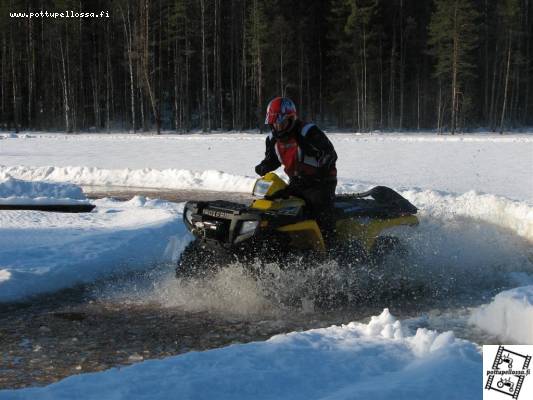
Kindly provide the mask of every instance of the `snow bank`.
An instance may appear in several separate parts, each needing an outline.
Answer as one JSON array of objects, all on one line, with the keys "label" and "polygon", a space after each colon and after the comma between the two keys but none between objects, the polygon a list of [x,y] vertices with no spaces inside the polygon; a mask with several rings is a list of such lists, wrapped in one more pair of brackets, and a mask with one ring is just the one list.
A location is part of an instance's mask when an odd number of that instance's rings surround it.
[{"label": "snow bank", "polygon": [[0,211],[0,302],[19,300],[30,295],[62,289],[80,283],[91,282],[101,277],[136,269],[145,269],[151,265],[175,259],[190,239],[182,222],[182,205],[137,197],[127,202],[119,202],[106,199],[96,201],[97,208],[92,213],[80,214],[48,213],[33,211]]},{"label": "snow bank", "polygon": [[498,293],[490,304],[481,306],[480,308],[474,309],[470,318],[470,323],[501,339],[504,343],[525,344],[533,344],[533,286],[525,286]]},{"label": "snow bank", "polygon": [[225,173],[220,171],[210,170],[199,172],[177,169],[167,169],[161,170],[149,168],[139,169],[126,169],[116,170],[91,167],[26,167],[22,166],[12,167],[0,167],[0,171],[20,179],[36,181],[63,182],[68,182],[80,185],[113,186],[135,187],[169,189],[190,189],[239,192],[251,192],[256,179]]},{"label": "snow bank", "polygon": [[[68,182],[80,185],[101,185],[173,189],[189,189],[240,192],[251,192],[256,178],[241,176],[212,170],[200,172],[174,169],[159,170],[148,168],[138,170],[134,169],[110,170],[91,167],[0,167],[0,171],[20,179],[33,181]],[[469,217],[509,229],[520,236],[533,241],[533,206],[523,201],[510,200],[504,197],[470,191],[463,194],[455,194],[431,190],[410,189],[399,192],[418,207],[426,215],[438,218],[453,218],[459,216]],[[372,184],[343,179],[338,186],[338,193],[347,193],[365,190],[378,184]]]},{"label": "snow bank", "polygon": [[528,240],[533,241],[533,206],[526,203],[488,194],[482,194],[471,191],[458,195],[428,190],[407,190],[400,193],[421,210],[422,214],[441,219],[452,219],[459,216],[466,217],[485,222],[507,229]]},{"label": "snow bank", "polygon": [[[480,221],[510,230],[514,234],[533,242],[533,206],[525,201],[512,200],[504,197],[470,191],[463,194],[455,194],[432,190],[409,189],[397,191],[420,209],[420,215],[443,220],[452,220],[458,217],[465,217]],[[339,184],[337,189],[338,193],[348,193],[365,191],[376,185],[354,181],[343,180]]]},{"label": "snow bank", "polygon": [[55,183],[35,181],[27,181],[16,179],[6,174],[0,176],[0,204],[74,204],[87,203],[88,201],[81,188],[73,184],[67,183]]},{"label": "snow bank", "polygon": [[368,324],[357,323],[275,336],[265,342],[241,344],[203,352],[193,352],[161,360],[146,361],[129,367],[73,376],[46,387],[0,391],[0,399],[111,399],[165,399],[169,398],[192,399],[371,399],[482,399],[482,359],[475,345],[455,338],[452,332],[440,333],[419,328],[413,336],[403,331],[402,324],[385,309],[380,316],[373,317]]}]

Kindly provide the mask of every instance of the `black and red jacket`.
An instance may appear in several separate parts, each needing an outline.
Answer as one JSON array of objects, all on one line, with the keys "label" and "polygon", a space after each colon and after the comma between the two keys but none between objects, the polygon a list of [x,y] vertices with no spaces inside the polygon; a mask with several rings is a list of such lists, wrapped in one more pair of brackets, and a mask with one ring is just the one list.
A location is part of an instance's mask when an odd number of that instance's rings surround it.
[{"label": "black and red jacket", "polygon": [[333,146],[325,134],[316,125],[296,120],[294,126],[285,139],[276,139],[271,133],[266,140],[266,145],[265,158],[260,164],[256,166],[255,171],[260,175],[264,175],[269,172],[274,170],[283,165],[285,172],[291,179],[295,177],[311,178],[315,179],[330,178],[336,178],[337,173],[335,164],[337,159],[337,155]]}]

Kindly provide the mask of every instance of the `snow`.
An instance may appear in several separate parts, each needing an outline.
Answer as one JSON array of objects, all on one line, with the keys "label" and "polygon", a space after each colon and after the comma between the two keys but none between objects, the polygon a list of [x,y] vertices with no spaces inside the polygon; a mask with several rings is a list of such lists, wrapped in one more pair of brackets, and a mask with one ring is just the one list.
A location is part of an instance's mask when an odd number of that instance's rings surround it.
[{"label": "snow", "polygon": [[470,319],[470,323],[487,332],[497,337],[505,343],[518,344],[533,344],[533,285],[529,285],[508,290],[500,293],[488,304],[473,310]]},{"label": "snow", "polygon": [[[138,195],[127,202],[119,202],[108,199],[96,200],[97,209],[92,213],[74,214],[52,213],[33,211],[0,211],[0,302],[17,300],[32,295],[72,286],[79,283],[90,282],[104,276],[141,268],[154,263],[162,263],[176,258],[188,241],[188,237],[182,222],[182,205],[147,199]],[[0,204],[59,204],[88,203],[81,187],[72,184],[23,181],[5,175],[0,181]]]},{"label": "snow", "polygon": [[0,204],[60,204],[80,204],[89,203],[85,195],[80,187],[76,185],[67,183],[57,183],[25,181],[13,178],[7,174],[3,174],[0,178]]},{"label": "snow", "polygon": [[[415,251],[411,275],[425,286],[433,285],[451,296],[458,285],[522,286],[497,294],[491,302],[471,311],[470,324],[506,341],[533,344],[533,273],[531,246],[533,239],[533,136],[520,134],[507,136],[480,134],[451,137],[422,134],[329,134],[339,154],[339,193],[362,191],[379,184],[393,187],[419,208],[420,226],[402,234]],[[129,367],[73,376],[47,387],[0,392],[0,399],[134,398],[235,399],[245,398],[344,399],[482,398],[481,357],[476,344],[455,338],[454,333],[419,329],[414,332],[386,310],[366,323],[354,322],[346,325],[276,336],[271,340],[143,362]],[[250,133],[199,135],[85,135],[35,134],[3,135],[0,144],[0,201],[87,201],[77,185],[117,186],[250,192],[254,181],[253,169],[264,153],[264,136]],[[88,214],[68,214],[27,211],[0,211],[0,303],[72,286],[169,262],[169,269],[191,238],[182,222],[183,205],[138,196],[127,202],[104,199],[95,201],[96,209]],[[240,289],[254,291],[244,284]]]},{"label": "snow", "polygon": [[147,199],[138,196],[127,202],[120,202],[109,199],[95,200],[96,208],[92,213],[75,214],[55,213],[32,211],[0,211],[0,302],[18,300],[28,296],[52,291],[95,280],[103,277],[134,270],[144,269],[148,266],[174,260],[190,239],[182,222],[182,205]]},{"label": "snow", "polygon": [[215,170],[193,171],[178,169],[170,169],[160,170],[148,168],[140,169],[120,169],[112,170],[93,167],[32,167],[17,166],[13,167],[0,167],[0,171],[21,179],[57,182],[72,182],[79,185],[98,186],[114,186],[167,189],[190,189],[239,192],[251,192],[255,178],[234,175]]},{"label": "snow", "polygon": [[433,218],[446,219],[450,220],[459,217],[467,217],[477,221],[481,221],[505,228],[526,239],[533,241],[533,205],[527,202],[513,200],[503,197],[471,191],[459,195],[429,190],[422,191],[418,190],[399,191],[405,197],[419,208],[423,214],[432,216]]},{"label": "snow", "polygon": [[101,373],[81,374],[42,388],[0,391],[0,399],[90,399],[166,399],[170,398],[191,399],[329,399],[333,400],[354,399],[420,399],[424,398],[447,399],[481,399],[482,358],[476,346],[466,341],[455,338],[452,332],[439,333],[420,328],[413,334],[404,331],[401,321],[396,320],[386,308],[381,315],[373,317],[368,324],[353,322],[346,325],[278,335],[264,342],[232,345],[224,348],[201,352],[193,352],[161,360],[147,361],[125,368],[114,368]]}]

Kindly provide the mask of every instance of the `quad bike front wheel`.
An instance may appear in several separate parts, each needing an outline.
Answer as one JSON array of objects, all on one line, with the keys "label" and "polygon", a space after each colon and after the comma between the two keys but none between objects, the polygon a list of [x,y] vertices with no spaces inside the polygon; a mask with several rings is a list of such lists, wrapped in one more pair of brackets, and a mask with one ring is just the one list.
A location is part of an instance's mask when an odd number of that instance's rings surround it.
[{"label": "quad bike front wheel", "polygon": [[223,252],[212,248],[198,240],[194,240],[190,243],[189,243],[180,256],[176,268],[176,278],[205,278],[217,271],[226,261],[226,257]]}]

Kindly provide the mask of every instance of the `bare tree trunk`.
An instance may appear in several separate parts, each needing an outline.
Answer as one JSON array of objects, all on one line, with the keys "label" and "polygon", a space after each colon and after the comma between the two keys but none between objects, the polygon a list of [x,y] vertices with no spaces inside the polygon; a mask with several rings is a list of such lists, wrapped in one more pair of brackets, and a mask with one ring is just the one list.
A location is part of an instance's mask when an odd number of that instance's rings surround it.
[{"label": "bare tree trunk", "polygon": [[206,112],[207,104],[207,83],[206,78],[207,74],[206,55],[205,46],[206,48],[205,39],[205,0],[200,0],[201,12],[201,26],[202,48],[202,59],[201,63],[202,75],[202,100],[201,121],[202,129],[205,133],[207,130]]},{"label": "bare tree trunk", "polygon": [[263,104],[263,73],[262,62],[263,64],[262,56],[262,52],[259,47],[257,55],[258,59],[257,58],[258,78],[257,87],[258,91],[257,100],[257,111],[258,121],[260,133],[264,132],[263,131],[263,124],[260,117]]},{"label": "bare tree trunk", "polygon": [[485,61],[484,65],[485,69],[484,80],[484,108],[483,113],[485,121],[487,121],[489,116],[489,57],[488,44],[489,46],[488,33],[488,28],[489,24],[488,17],[488,0],[484,0],[484,5],[485,29],[485,39],[484,37],[485,44],[484,48],[485,56]]},{"label": "bare tree trunk", "polygon": [[[510,73],[509,82],[510,80],[509,95],[507,118],[508,122],[507,126],[514,127],[517,120],[518,111],[520,107],[519,105],[520,93],[520,67],[516,66]],[[518,43],[516,47],[516,51],[520,54],[520,38],[516,38],[518,39]]]},{"label": "bare tree trunk", "polygon": [[143,85],[140,85],[138,86],[139,90],[139,102],[141,114],[141,121],[143,133],[147,131],[145,114],[144,111],[144,100]]},{"label": "bare tree trunk", "polygon": [[28,67],[28,101],[27,105],[28,121],[28,128],[32,128],[32,115],[33,111],[32,107],[33,101],[33,87],[35,71],[35,50],[33,42],[33,26],[32,19],[28,19],[28,54],[29,58]]},{"label": "bare tree trunk", "polygon": [[364,56],[362,47],[362,43],[359,41],[359,45],[360,47],[358,52],[359,56],[360,70],[358,75],[357,86],[358,123],[358,131],[365,131],[365,123],[364,100]]},{"label": "bare tree trunk", "polygon": [[131,108],[131,123],[132,129],[135,134],[136,130],[136,126],[135,103],[135,93],[134,84],[133,67],[132,30],[130,16],[129,5],[128,3],[127,15],[127,19],[121,6],[120,8],[123,24],[124,33],[126,44],[129,75],[130,88]]},{"label": "bare tree trunk", "polygon": [[361,104],[360,100],[361,96],[360,83],[357,70],[355,70],[354,73],[354,82],[356,87],[355,94],[356,92],[355,104],[354,102],[355,108],[355,114],[356,118],[354,122],[352,123],[354,132],[355,131],[361,131]]},{"label": "bare tree trunk", "polygon": [[99,85],[98,83],[99,79],[99,75],[98,71],[91,71],[91,77],[93,100],[94,121],[96,129],[100,128],[100,117],[99,96]]},{"label": "bare tree trunk", "polygon": [[[242,51],[242,60],[241,85],[242,95],[240,101],[240,127],[243,128],[247,123],[247,102],[248,104],[247,96],[247,60],[246,56],[247,52],[247,42],[244,32],[242,38],[242,42],[243,46]],[[246,25],[246,0],[243,3],[243,30]]]},{"label": "bare tree trunk", "polygon": [[216,43],[216,55],[217,77],[218,99],[218,103],[219,107],[218,111],[219,115],[219,125],[220,129],[224,129],[224,105],[223,101],[222,78],[221,46],[222,42],[221,37],[221,13],[220,0],[216,0],[216,17],[215,17],[217,25],[216,24],[215,37],[217,38]]},{"label": "bare tree trunk", "polygon": [[[62,89],[57,87],[58,80],[61,83],[61,74],[60,70],[61,68],[59,64],[55,62],[55,60],[50,57],[49,60],[49,67],[51,72],[51,76],[56,76],[59,78],[51,80],[49,88],[51,89],[45,93],[43,97],[43,104],[50,104],[49,111],[54,115],[58,115],[58,117],[63,115],[63,102]],[[48,41],[48,50],[50,54],[57,51],[57,47],[50,41]],[[53,120],[46,115],[46,125],[48,128],[53,126]],[[42,45],[44,46],[45,42],[43,37]]]},{"label": "bare tree trunk", "polygon": [[11,61],[12,83],[12,87],[13,109],[13,120],[15,128],[15,132],[17,133],[19,132],[18,109],[18,103],[17,99],[18,95],[17,88],[17,79],[15,66],[14,49],[13,41],[13,37],[11,35],[11,51],[10,49],[11,57]]},{"label": "bare tree trunk", "polygon": [[149,32],[149,12],[150,0],[145,0],[142,12],[144,18],[143,25],[143,37],[142,68],[145,82],[149,97],[150,103],[156,124],[157,134],[160,134],[161,128],[161,119],[159,113],[158,105],[155,96],[150,77],[150,73]]},{"label": "bare tree trunk", "polygon": [[394,123],[395,101],[395,62],[396,54],[395,56],[396,48],[396,31],[394,21],[393,23],[393,32],[392,45],[390,57],[390,78],[389,101],[389,110],[388,121],[389,129],[393,128]]},{"label": "bare tree trunk", "polygon": [[500,134],[503,134],[503,126],[505,115],[507,100],[508,90],[509,76],[510,66],[512,42],[511,41],[511,32],[509,32],[508,45],[507,59],[506,68],[505,83],[504,96],[501,115],[500,124]]},{"label": "bare tree trunk", "polygon": [[368,130],[369,126],[368,104],[367,91],[367,59],[366,36],[366,31],[363,26],[363,121],[364,131]]},{"label": "bare tree trunk", "polygon": [[286,95],[285,91],[284,76],[284,42],[283,33],[279,36],[281,36],[280,45],[279,43],[280,49],[280,76],[281,96],[285,96]]},{"label": "bare tree trunk", "polygon": [[63,91],[64,114],[65,122],[65,128],[66,132],[71,132],[70,120],[69,119],[70,108],[68,92],[68,85],[67,72],[65,64],[65,57],[63,47],[62,40],[60,37],[60,52],[61,56],[62,76],[61,82]]},{"label": "bare tree trunk", "polygon": [[190,129],[190,120],[191,122],[190,114],[191,110],[190,103],[190,88],[189,84],[190,72],[190,58],[191,50],[190,45],[189,30],[187,20],[185,20],[185,24],[184,28],[185,32],[184,36],[185,44],[185,89],[184,93],[185,111],[185,126],[187,133]]},{"label": "bare tree trunk", "polygon": [[[234,65],[235,61],[235,40],[234,25],[231,29],[232,31],[232,38],[230,46],[231,46],[230,53],[230,82],[231,104],[231,130],[235,130],[236,118],[236,103],[235,98],[236,94],[235,85],[235,70]],[[232,18],[234,10],[232,2]]]},{"label": "bare tree trunk", "polygon": [[2,39],[2,49],[0,61],[0,75],[3,79],[0,79],[0,115],[2,119],[0,119],[0,123],[5,123],[4,117],[6,116],[6,110],[5,106],[6,100],[6,89],[4,85],[4,77],[7,75],[5,66],[7,54],[7,48],[5,35]]},{"label": "bare tree trunk", "polygon": [[383,56],[382,39],[380,35],[379,44],[379,69],[380,91],[380,130],[383,130],[383,105],[384,101],[383,96]]},{"label": "bare tree trunk", "polygon": [[496,46],[494,54],[493,73],[491,93],[490,112],[490,124],[491,130],[495,131],[495,125],[494,120],[495,122],[496,94],[497,67],[498,53],[498,42],[496,42]]},{"label": "bare tree trunk", "polygon": [[[110,132],[111,108],[111,104],[113,97],[113,86],[112,75],[110,41],[112,40],[108,40],[106,47],[106,132]],[[111,34],[109,28],[111,23],[107,22],[106,25],[107,37],[109,38]]]},{"label": "bare tree trunk", "polygon": [[323,99],[322,101],[323,95],[323,61],[322,46],[321,41],[319,35],[319,109],[320,119],[321,125],[324,121],[323,108]]},{"label": "bare tree trunk", "polygon": [[178,134],[180,127],[180,112],[179,99],[181,98],[181,94],[179,88],[180,87],[179,80],[179,53],[178,38],[176,38],[174,42],[173,73],[174,71],[174,114],[175,130]]},{"label": "bare tree trunk", "polygon": [[442,82],[440,78],[439,79],[439,88],[437,118],[437,131],[439,135],[441,134],[442,130],[442,116],[443,112],[442,99]]},{"label": "bare tree trunk", "polygon": [[[71,63],[69,39],[68,31],[68,27],[66,27],[65,32],[66,32],[65,41],[65,55],[67,86],[67,94],[69,101],[70,115],[70,119],[71,131],[75,132],[79,131],[80,127],[85,125],[79,123],[79,119],[78,110],[76,106],[76,102],[75,89],[71,83],[71,79],[72,75],[70,65]],[[84,113],[82,113],[82,117],[84,117]]]},{"label": "bare tree trunk", "polygon": [[299,45],[298,60],[298,88],[300,113],[303,117],[305,114],[305,110],[303,102],[303,48],[302,27],[298,31],[298,41]]},{"label": "bare tree trunk", "polygon": [[218,36],[218,0],[214,0],[214,15],[213,22],[214,20],[213,39],[213,90],[212,94],[213,98],[213,112],[212,110],[213,118],[213,127],[217,130],[219,121],[218,116],[219,107],[218,103],[219,99],[218,94]]},{"label": "bare tree trunk", "polygon": [[[231,104],[231,130],[235,130],[236,124],[236,105],[235,72],[235,67],[234,67],[236,56],[235,58],[237,40],[235,32],[236,28],[235,24],[231,24],[231,29],[230,55],[230,66],[229,64],[230,72],[230,82]],[[235,20],[235,12],[234,1],[231,4],[231,20]]]},{"label": "bare tree trunk", "polygon": [[452,98],[451,121],[451,134],[454,135],[456,127],[456,120],[457,98],[457,84],[458,62],[458,44],[459,39],[457,29],[458,31],[457,22],[457,7],[455,7],[454,14],[454,25],[453,48],[452,71]]},{"label": "bare tree trunk", "polygon": [[308,59],[305,59],[306,79],[306,100],[308,112],[308,118],[311,120],[315,120],[315,107],[311,99],[311,85],[310,80],[311,82],[310,71],[309,63]]},{"label": "bare tree trunk", "polygon": [[[76,85],[71,84],[72,78],[70,67],[70,59],[69,52],[70,46],[68,46],[68,37],[67,35],[66,51],[67,73],[69,80],[69,95],[71,99],[71,123],[74,131],[79,131],[80,127],[86,126],[86,114],[83,108],[77,107],[78,102],[78,98],[80,96],[82,104],[85,96],[84,87],[84,66],[83,51],[78,51],[79,59],[79,71],[78,76],[80,89],[76,91]],[[78,47],[79,49],[83,48],[82,30],[83,22],[81,17],[77,26],[78,30]],[[82,0],[79,0],[78,5],[78,10],[82,11]],[[78,114],[79,111],[81,114],[81,118]]]},{"label": "bare tree trunk", "polygon": [[[208,58],[209,54],[206,52],[207,48],[206,40],[206,27],[204,22],[202,26],[203,28],[202,35],[204,43],[203,52],[205,56],[206,88],[207,92],[206,93],[206,101],[207,123],[207,131],[211,133],[212,127],[211,102],[210,79],[210,71]],[[205,22],[205,8],[203,14],[203,19]],[[201,1],[205,4],[206,0]]]},{"label": "bare tree trunk", "polygon": [[[530,33],[526,35],[526,52],[525,67],[525,71],[532,71],[530,66],[531,62],[530,56],[531,52],[531,37],[530,20],[529,16],[530,12],[530,7],[529,0],[524,0],[525,18],[525,31]],[[521,119],[524,126],[527,122],[527,118],[530,112],[529,103],[530,92],[530,88],[532,80],[530,72],[526,76],[525,86],[524,103],[523,111]]]},{"label": "bare tree trunk", "polygon": [[417,131],[420,131],[420,73],[418,70],[417,75]]},{"label": "bare tree trunk", "polygon": [[405,48],[404,31],[403,4],[403,0],[400,0],[400,104],[399,127],[401,131],[403,129],[404,107],[404,95],[405,73]]}]

